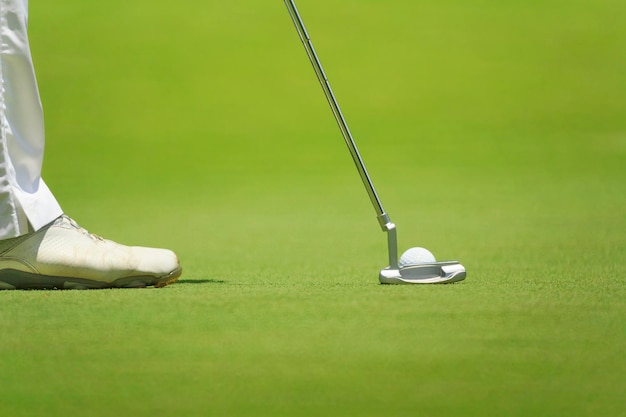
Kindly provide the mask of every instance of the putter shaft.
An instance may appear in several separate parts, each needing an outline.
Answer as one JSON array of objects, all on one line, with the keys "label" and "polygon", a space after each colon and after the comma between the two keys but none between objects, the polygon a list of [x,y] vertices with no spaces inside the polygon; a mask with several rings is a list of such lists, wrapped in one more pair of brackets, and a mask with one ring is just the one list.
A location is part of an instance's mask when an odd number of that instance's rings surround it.
[{"label": "putter shaft", "polygon": [[304,24],[295,4],[294,0],[284,0],[302,42],[322,88],[344,139],[374,208],[376,212],[379,223],[383,231],[389,231],[392,224],[390,218],[386,213],[365,166],[352,135],[321,64]]}]

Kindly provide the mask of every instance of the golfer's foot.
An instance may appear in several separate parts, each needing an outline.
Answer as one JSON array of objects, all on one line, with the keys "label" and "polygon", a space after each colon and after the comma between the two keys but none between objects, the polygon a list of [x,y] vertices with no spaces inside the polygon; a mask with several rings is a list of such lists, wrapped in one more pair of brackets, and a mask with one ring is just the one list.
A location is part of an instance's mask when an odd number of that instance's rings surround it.
[{"label": "golfer's foot", "polygon": [[15,238],[0,241],[0,289],[48,289],[131,288],[151,286],[162,287],[176,281],[182,271],[177,258],[173,252],[163,249],[124,246],[89,233],[64,214],[39,231]]}]

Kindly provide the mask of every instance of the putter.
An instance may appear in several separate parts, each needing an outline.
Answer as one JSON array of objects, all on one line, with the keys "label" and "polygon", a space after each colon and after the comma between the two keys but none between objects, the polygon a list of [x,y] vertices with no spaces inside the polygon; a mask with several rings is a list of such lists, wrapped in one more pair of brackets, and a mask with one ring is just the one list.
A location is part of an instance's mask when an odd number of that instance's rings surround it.
[{"label": "putter", "polygon": [[379,280],[382,284],[422,284],[453,283],[465,279],[466,273],[465,267],[457,261],[445,261],[419,264],[399,265],[398,255],[396,226],[385,211],[376,191],[337,101],[301,17],[293,0],[284,0],[297,31],[329,104],[344,139],[374,208],[376,212],[378,221],[383,231],[387,233],[389,265],[380,271]]}]

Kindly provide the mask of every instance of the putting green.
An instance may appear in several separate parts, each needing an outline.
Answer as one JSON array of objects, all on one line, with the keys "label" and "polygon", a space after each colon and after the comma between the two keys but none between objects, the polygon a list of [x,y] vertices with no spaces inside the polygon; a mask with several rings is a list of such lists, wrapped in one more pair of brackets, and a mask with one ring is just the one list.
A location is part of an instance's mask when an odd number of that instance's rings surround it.
[{"label": "putting green", "polygon": [[387,211],[398,226],[400,247],[425,246],[440,259],[460,259],[468,269],[467,281],[449,286],[381,286],[376,276],[387,260],[385,239],[282,2],[184,2],[177,8],[163,1],[31,2],[31,40],[46,117],[48,139],[44,176],[68,214],[92,232],[126,243],[169,247],[179,254],[184,270],[180,283],[163,289],[129,290],[0,292],[0,416],[320,416],[488,416],[623,415],[625,312],[626,95],[626,4],[614,1],[535,1],[511,4],[495,1],[298,1],[298,6]]}]

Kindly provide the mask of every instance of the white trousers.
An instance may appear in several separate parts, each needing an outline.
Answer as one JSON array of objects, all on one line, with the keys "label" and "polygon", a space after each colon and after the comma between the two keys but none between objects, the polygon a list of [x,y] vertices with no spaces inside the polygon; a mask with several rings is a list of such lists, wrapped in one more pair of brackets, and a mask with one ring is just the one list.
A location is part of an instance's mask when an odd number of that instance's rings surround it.
[{"label": "white trousers", "polygon": [[28,0],[0,0],[0,239],[15,237],[27,233],[30,227],[36,230],[49,223],[62,214],[62,210],[52,194],[41,178],[44,147],[44,128],[42,108],[32,61],[27,33],[28,7]]}]

